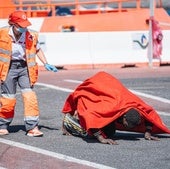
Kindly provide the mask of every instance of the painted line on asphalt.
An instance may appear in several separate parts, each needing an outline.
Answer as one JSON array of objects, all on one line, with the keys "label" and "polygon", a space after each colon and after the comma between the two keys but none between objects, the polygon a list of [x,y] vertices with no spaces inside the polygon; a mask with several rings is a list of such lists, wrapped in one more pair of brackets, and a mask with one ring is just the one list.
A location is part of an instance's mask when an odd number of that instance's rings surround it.
[{"label": "painted line on asphalt", "polygon": [[[47,156],[51,156],[51,157],[66,161],[71,162],[75,162],[75,163],[83,165],[88,166],[99,169],[117,169],[112,167],[111,167],[95,163],[84,160],[79,159],[69,156],[53,152],[42,149],[35,147],[27,145],[17,142],[11,141],[6,139],[0,138],[0,142],[5,144],[9,144],[8,145],[20,148],[30,151],[37,153],[39,153]],[[1,169],[1,166],[0,168]]]},{"label": "painted line on asphalt", "polygon": [[79,84],[83,82],[84,81],[73,80],[69,79],[65,79],[64,81],[74,83],[78,83]]},{"label": "painted line on asphalt", "polygon": [[41,86],[45,86],[45,87],[53,89],[62,91],[67,92],[73,92],[74,90],[60,87],[48,84],[42,83],[37,83],[35,84]]},{"label": "painted line on asphalt", "polygon": [[170,100],[156,96],[154,96],[152,95],[139,92],[138,91],[130,90],[132,92],[137,95],[138,95],[148,98],[159,101],[161,102],[170,104]]}]

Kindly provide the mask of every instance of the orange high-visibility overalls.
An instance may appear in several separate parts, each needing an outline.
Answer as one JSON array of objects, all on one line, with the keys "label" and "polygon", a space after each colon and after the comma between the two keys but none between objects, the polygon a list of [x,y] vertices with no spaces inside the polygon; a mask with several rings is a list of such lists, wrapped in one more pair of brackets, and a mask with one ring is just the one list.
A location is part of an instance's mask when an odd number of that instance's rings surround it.
[{"label": "orange high-visibility overalls", "polygon": [[37,99],[35,92],[32,89],[34,84],[37,80],[38,74],[38,66],[36,62],[36,56],[37,48],[36,48],[38,41],[38,36],[36,32],[30,31],[25,32],[25,60],[12,60],[12,39],[9,33],[9,27],[5,27],[0,29],[0,75],[1,85],[0,108],[0,129],[6,129],[12,121],[14,116],[14,111],[16,103],[16,99],[15,97],[17,85],[18,84],[21,90],[24,104],[24,116],[25,126],[27,131],[33,128],[38,125],[39,117],[39,111]]}]

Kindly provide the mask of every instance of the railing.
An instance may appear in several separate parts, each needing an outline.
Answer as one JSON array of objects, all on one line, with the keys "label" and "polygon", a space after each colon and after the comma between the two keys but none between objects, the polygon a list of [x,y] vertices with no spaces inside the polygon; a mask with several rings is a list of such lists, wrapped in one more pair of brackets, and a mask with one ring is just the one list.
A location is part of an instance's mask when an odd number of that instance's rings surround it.
[{"label": "railing", "polygon": [[[7,17],[5,14],[10,13],[7,11],[16,10],[24,10],[27,14],[28,17],[35,17],[48,16],[48,14],[51,10],[51,16],[55,16],[56,14],[56,6],[65,7],[66,7],[72,10],[71,11],[73,15],[90,14],[94,13],[113,12],[120,12],[130,10],[132,7],[128,7],[127,4],[131,3],[133,7],[134,8],[139,9],[141,8],[141,0],[91,0],[65,0],[65,2],[61,1],[53,0],[26,0],[13,0],[14,4],[0,4],[0,18]],[[155,0],[155,6],[160,7],[162,6],[162,0]],[[95,9],[90,8],[86,8],[83,6],[92,6],[95,5]],[[6,1],[8,0],[3,0]],[[111,6],[113,7],[108,7]]]}]

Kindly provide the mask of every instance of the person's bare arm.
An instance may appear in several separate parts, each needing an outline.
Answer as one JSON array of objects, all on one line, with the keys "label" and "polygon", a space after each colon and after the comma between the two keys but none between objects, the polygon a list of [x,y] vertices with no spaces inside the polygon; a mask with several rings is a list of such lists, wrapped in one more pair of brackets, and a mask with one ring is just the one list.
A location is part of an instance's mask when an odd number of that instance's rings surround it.
[{"label": "person's bare arm", "polygon": [[37,51],[37,55],[39,59],[44,65],[49,63],[47,61],[47,60],[44,54],[44,53],[41,48]]},{"label": "person's bare arm", "polygon": [[41,48],[37,51],[37,55],[39,59],[44,65],[44,68],[45,66],[46,70],[56,72],[59,70],[53,65],[48,64],[47,60],[44,54],[44,53]]},{"label": "person's bare arm", "polygon": [[93,134],[97,139],[100,143],[113,145],[117,145],[118,144],[115,140],[107,138],[104,134],[100,129],[91,129],[91,131]]},{"label": "person's bare arm", "polygon": [[157,137],[153,136],[152,135],[151,133],[152,131],[153,124],[147,121],[145,123],[146,129],[144,134],[144,138],[147,140],[152,140],[157,141],[161,140]]}]

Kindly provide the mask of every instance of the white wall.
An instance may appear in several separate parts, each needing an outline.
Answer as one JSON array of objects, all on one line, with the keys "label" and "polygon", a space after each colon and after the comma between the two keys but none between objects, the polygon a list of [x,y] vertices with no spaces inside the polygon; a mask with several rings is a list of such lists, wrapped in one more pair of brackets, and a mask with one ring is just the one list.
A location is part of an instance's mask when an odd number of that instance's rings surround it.
[{"label": "white wall", "polygon": [[[134,31],[132,32],[85,32],[81,33],[75,32],[71,33],[41,33],[40,36],[45,41],[45,46],[42,46],[45,53],[50,63],[58,65],[77,64],[101,64],[128,63],[144,63],[148,62],[147,52],[148,48],[142,49],[138,44],[133,44],[134,36],[137,40],[140,36],[145,35],[148,42],[148,32],[144,31]],[[170,31],[163,31],[164,36],[163,43],[163,48],[162,61],[166,62],[170,62],[170,50],[168,42],[170,42]],[[136,45],[139,47],[134,46]]]}]

